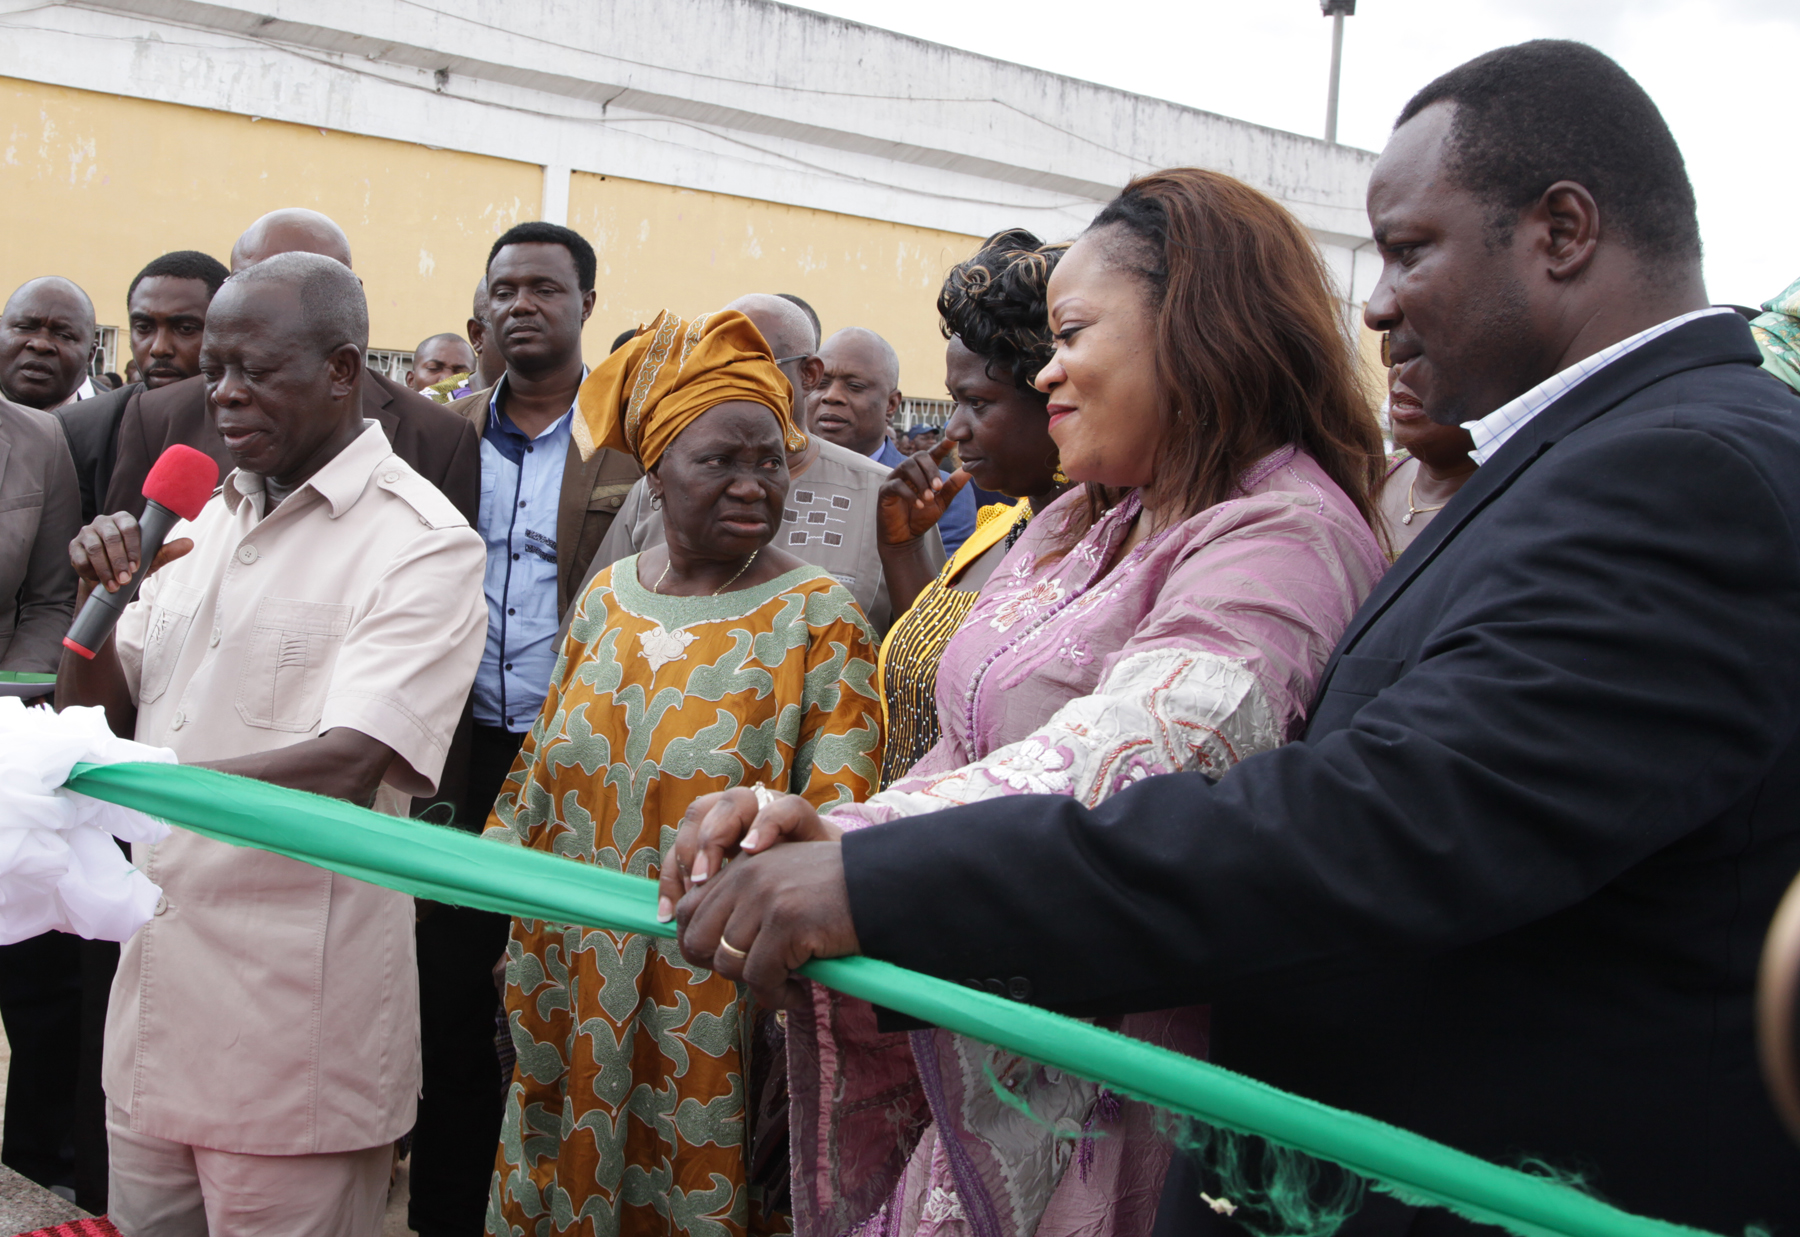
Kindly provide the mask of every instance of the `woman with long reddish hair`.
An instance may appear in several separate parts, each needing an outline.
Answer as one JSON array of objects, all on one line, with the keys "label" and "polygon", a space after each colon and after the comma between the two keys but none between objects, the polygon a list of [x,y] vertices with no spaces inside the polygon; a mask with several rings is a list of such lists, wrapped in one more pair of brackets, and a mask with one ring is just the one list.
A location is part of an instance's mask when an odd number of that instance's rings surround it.
[{"label": "woman with long reddish hair", "polygon": [[[1370,524],[1383,448],[1325,270],[1302,226],[1267,196],[1216,172],[1178,168],[1134,180],[1066,252],[1049,280],[1047,302],[1056,351],[1037,377],[1064,472],[1082,485],[1047,507],[998,566],[943,655],[936,685],[942,737],[907,776],[865,802],[820,815],[802,798],[736,790],[695,803],[663,868],[663,894],[674,899],[736,851],[835,838],[845,830],[1016,793],[1067,793],[1090,805],[1140,777],[1189,769],[1225,777],[1236,762],[1297,734],[1330,649],[1387,564]],[[812,1006],[788,1020],[795,1230],[822,1237],[861,1225],[870,1233],[1030,1237],[1140,1237],[1150,1231],[1169,1155],[1151,1109],[940,1029],[881,1035],[871,1007],[815,986]],[[1206,1053],[1204,1009],[1124,1017],[1122,1031],[1192,1054]],[[1006,994],[1030,1000],[1022,978]]]}]

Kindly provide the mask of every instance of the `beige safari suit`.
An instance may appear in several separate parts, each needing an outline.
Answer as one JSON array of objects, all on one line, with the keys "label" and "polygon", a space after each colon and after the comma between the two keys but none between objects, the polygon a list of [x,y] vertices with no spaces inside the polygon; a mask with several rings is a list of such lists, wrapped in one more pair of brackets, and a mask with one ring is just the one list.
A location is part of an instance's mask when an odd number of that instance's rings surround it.
[{"label": "beige safari suit", "polygon": [[[117,648],[138,711],[137,739],[173,748],[184,761],[214,760],[277,749],[344,725],[379,739],[399,754],[376,798],[377,809],[403,815],[410,797],[432,792],[486,638],[482,541],[440,492],[395,455],[378,426],[370,421],[361,436],[264,519],[261,478],[235,471],[197,519],[172,533],[195,538],[195,550],[152,576],[117,627]],[[178,828],[161,844],[137,847],[136,860],[165,893],[155,918],[124,947],[107,1016],[104,1079],[111,1121],[133,1134],[226,1152],[293,1157],[368,1148],[398,1139],[413,1123],[420,1071],[412,901],[407,896],[258,850],[228,846]]]}]

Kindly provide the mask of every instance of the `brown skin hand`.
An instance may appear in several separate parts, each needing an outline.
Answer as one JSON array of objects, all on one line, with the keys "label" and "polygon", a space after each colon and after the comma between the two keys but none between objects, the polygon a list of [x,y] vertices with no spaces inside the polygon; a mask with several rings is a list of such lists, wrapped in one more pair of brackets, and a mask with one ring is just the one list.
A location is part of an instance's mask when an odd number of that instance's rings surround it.
[{"label": "brown skin hand", "polygon": [[939,465],[957,446],[947,437],[929,450],[912,454],[895,467],[879,487],[877,509],[877,546],[894,611],[897,615],[909,608],[935,575],[924,534],[937,525],[955,497],[970,480],[970,473],[962,468],[943,478]]},{"label": "brown skin hand", "polygon": [[1370,329],[1390,332],[1390,351],[1404,384],[1417,394],[1431,420],[1447,426],[1478,419],[1568,366],[1648,327],[1707,305],[1698,261],[1651,265],[1602,227],[1601,213],[1589,189],[1570,181],[1558,181],[1518,214],[1504,244],[1488,225],[1491,206],[1457,183],[1448,165],[1446,146],[1455,103],[1432,104],[1395,131],[1371,178],[1367,207],[1384,269],[1364,312]]},{"label": "brown skin hand", "polygon": [[212,294],[203,280],[170,276],[153,276],[141,280],[130,296],[128,312],[131,351],[146,389],[156,389],[197,375],[205,321]]},{"label": "brown skin hand", "polygon": [[[708,596],[729,584],[732,592],[763,583],[799,566],[801,561],[770,544],[779,528],[788,479],[783,437],[774,413],[759,403],[732,400],[707,410],[676,437],[647,475],[651,494],[662,502],[666,544],[643,551],[636,562],[639,583],[670,596]],[[753,553],[756,560],[738,576]]]},{"label": "brown skin hand", "polygon": [[505,362],[508,381],[504,413],[529,439],[534,437],[570,410],[582,379],[581,329],[595,305],[595,290],[581,291],[574,257],[565,246],[549,243],[510,244],[495,255],[487,271],[489,316],[483,347],[495,346]]},{"label": "brown skin hand", "polygon": [[[363,370],[361,347],[348,342],[321,354],[296,292],[290,285],[265,282],[222,289],[209,311],[200,357],[210,409],[236,465],[289,488],[300,485],[362,433],[360,382]],[[394,757],[392,749],[363,733],[342,726],[315,738],[259,755],[206,763],[202,766],[366,805],[370,802]],[[115,734],[133,736],[137,714],[111,636],[90,661],[65,650],[59,669],[56,706],[103,705]],[[110,591],[129,581],[139,561],[141,545],[138,523],[125,513],[98,517],[70,543],[70,561],[86,592],[103,581]],[[152,572],[193,549],[185,538],[164,546],[152,566]]]},{"label": "brown skin hand", "polygon": [[[822,841],[801,845],[784,845],[734,862],[717,877],[684,897],[677,907],[680,949],[689,962],[748,985],[757,1001],[769,1008],[804,1008],[811,1000],[806,988],[792,973],[813,958],[845,956],[861,952],[850,910],[839,842]],[[719,948],[722,940],[746,957]]]},{"label": "brown skin hand", "polygon": [[[1049,433],[1045,397],[1034,390],[1020,390],[1007,374],[996,375],[989,362],[952,337],[946,349],[946,387],[955,404],[942,441],[898,467],[878,492],[878,546],[895,613],[904,612],[935,575],[923,538],[924,528],[910,532],[925,514],[936,511],[931,522],[936,524],[966,477],[984,489],[1031,500],[1034,513],[1046,508],[1066,488],[1055,480],[1057,448]],[[978,592],[1006,552],[999,542],[964,567],[950,587]],[[939,463],[954,449],[962,462],[947,486],[924,461]],[[928,494],[923,485],[927,482],[936,483]]]}]

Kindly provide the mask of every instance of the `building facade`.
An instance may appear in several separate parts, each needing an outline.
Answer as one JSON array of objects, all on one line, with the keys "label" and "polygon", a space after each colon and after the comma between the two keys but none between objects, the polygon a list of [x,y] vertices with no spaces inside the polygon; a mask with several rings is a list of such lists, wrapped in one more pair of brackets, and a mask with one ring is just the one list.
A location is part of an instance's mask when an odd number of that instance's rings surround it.
[{"label": "building facade", "polygon": [[1289,206],[1314,234],[1338,281],[1349,324],[1379,272],[1362,204],[1373,155],[948,48],[763,0],[178,0],[0,1],[0,222],[15,241],[0,252],[0,291],[51,272],[72,277],[93,295],[102,325],[123,326],[125,285],[144,262],[170,249],[199,248],[225,259],[233,239],[256,216],[283,205],[318,208],[345,227],[371,303],[372,348],[402,354],[436,331],[461,331],[491,240],[516,221],[542,218],[576,227],[599,251],[598,301],[586,338],[591,363],[617,334],[667,307],[690,316],[750,291],[795,292],[816,307],[826,327],[868,326],[896,344],[908,395],[942,396],[942,349],[933,302],[943,273],[993,230],[1025,225],[1047,239],[1072,237],[1134,173],[1180,164],[1212,167],[1245,179]]}]

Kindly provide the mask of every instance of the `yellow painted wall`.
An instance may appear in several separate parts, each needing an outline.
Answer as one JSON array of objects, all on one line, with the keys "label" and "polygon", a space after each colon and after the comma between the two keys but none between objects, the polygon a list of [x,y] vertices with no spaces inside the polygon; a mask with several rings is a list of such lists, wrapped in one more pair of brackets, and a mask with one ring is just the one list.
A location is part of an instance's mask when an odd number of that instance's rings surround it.
[{"label": "yellow painted wall", "polygon": [[206,110],[0,78],[0,236],[0,298],[31,277],[55,273],[73,279],[93,297],[100,323],[124,327],[127,284],[148,260],[174,249],[200,249],[228,263],[231,245],[247,225],[266,211],[290,205],[319,210],[336,220],[351,240],[353,262],[369,293],[372,347],[409,351],[424,337],[447,329],[462,333],[487,248],[507,226],[538,216],[542,186],[540,166]]},{"label": "yellow painted wall", "polygon": [[[30,277],[56,273],[73,279],[92,295],[102,325],[125,326],[125,287],[144,263],[168,250],[198,248],[227,261],[232,242],[255,217],[281,206],[306,206],[329,214],[345,229],[370,299],[372,348],[405,351],[439,330],[461,332],[491,241],[513,223],[538,217],[542,185],[540,166],[218,112],[0,78],[0,236],[0,298]],[[570,186],[569,224],[593,242],[600,259],[597,306],[584,338],[588,361],[596,364],[618,332],[668,307],[685,316],[717,308],[746,292],[795,292],[815,306],[828,333],[845,326],[864,326],[886,337],[900,354],[902,390],[915,397],[943,399],[943,349],[934,302],[945,271],[975,251],[978,237],[615,177],[575,173]]]},{"label": "yellow painted wall", "polygon": [[826,335],[845,326],[863,326],[885,337],[900,353],[902,390],[915,397],[944,399],[944,341],[939,333],[935,300],[947,269],[976,251],[980,238],[751,199],[685,190],[647,182],[577,172],[571,184],[569,224],[594,243],[600,262],[597,305],[585,336],[590,364],[624,328],[648,322],[663,307],[685,316],[717,308],[748,292],[793,293],[807,300],[820,315]]}]

